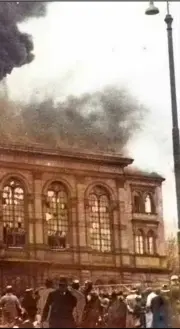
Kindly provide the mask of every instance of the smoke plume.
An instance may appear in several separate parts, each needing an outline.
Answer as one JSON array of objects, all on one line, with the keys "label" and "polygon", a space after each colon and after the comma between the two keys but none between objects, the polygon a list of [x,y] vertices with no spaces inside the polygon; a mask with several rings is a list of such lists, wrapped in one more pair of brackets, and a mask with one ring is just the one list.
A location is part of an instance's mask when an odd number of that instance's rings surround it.
[{"label": "smoke plume", "polygon": [[30,63],[34,59],[33,48],[33,44],[32,39],[30,35],[19,31],[17,24],[31,17],[39,17],[45,15],[46,9],[46,4],[43,2],[26,2],[11,2],[5,1],[0,3],[0,81],[9,74],[10,74],[15,67],[19,67],[26,64]]},{"label": "smoke plume", "polygon": [[122,152],[128,142],[141,126],[145,109],[127,91],[119,89],[115,87],[107,87],[101,91],[82,95],[78,97],[70,96],[64,101],[56,103],[51,99],[46,100],[39,102],[34,101],[27,105],[20,106],[13,104],[13,106],[0,106],[0,121],[2,125],[0,128],[0,137],[2,140],[6,136],[6,141],[19,141],[27,143],[36,143],[50,147],[72,147],[86,149],[105,151],[117,151]]}]

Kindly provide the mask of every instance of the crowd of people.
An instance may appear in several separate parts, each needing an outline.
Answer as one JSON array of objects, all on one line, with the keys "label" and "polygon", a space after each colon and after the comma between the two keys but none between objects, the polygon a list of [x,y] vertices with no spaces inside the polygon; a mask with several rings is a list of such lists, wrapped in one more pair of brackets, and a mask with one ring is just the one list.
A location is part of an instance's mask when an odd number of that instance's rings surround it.
[{"label": "crowd of people", "polygon": [[86,281],[82,287],[77,279],[70,284],[65,277],[60,277],[58,287],[54,288],[52,280],[46,280],[45,287],[36,290],[30,289],[26,289],[22,296],[17,296],[12,286],[7,286],[5,293],[0,297],[1,316],[2,322],[1,327],[8,328],[98,328],[179,328],[180,320],[180,299],[179,278],[173,275],[169,284],[155,290],[149,287],[142,290],[141,286],[137,286],[128,291],[112,291],[111,294],[101,291],[97,292],[91,281]]}]

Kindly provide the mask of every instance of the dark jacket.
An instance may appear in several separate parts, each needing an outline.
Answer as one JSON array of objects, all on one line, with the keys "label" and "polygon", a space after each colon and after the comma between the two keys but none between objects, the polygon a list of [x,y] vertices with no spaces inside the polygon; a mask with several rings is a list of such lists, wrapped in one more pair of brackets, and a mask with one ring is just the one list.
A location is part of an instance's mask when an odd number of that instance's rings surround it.
[{"label": "dark jacket", "polygon": [[42,321],[44,321],[48,318],[49,312],[50,310],[49,323],[50,328],[54,327],[55,328],[71,328],[75,327],[75,325],[73,315],[73,310],[76,306],[77,302],[77,299],[72,295],[70,291],[67,290],[64,294],[61,293],[59,289],[58,289],[50,293],[49,294],[43,312],[42,317]]},{"label": "dark jacket", "polygon": [[153,328],[167,328],[168,326],[168,306],[166,301],[162,296],[158,295],[159,296],[154,297],[151,303],[151,310],[153,314]]},{"label": "dark jacket", "polygon": [[35,297],[34,299],[33,296],[26,295],[23,299],[22,302],[22,306],[26,311],[29,317],[33,319],[33,321],[37,312],[37,309]]}]

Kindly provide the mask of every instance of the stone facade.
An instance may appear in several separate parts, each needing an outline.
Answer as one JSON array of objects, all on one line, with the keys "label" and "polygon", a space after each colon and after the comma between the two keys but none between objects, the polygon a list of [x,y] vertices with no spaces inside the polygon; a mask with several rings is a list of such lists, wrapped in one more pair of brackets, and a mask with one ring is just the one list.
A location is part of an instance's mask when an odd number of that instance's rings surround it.
[{"label": "stone facade", "polygon": [[[0,232],[1,247],[0,252],[0,269],[1,281],[3,285],[12,282],[17,285],[41,284],[48,277],[57,277],[62,274],[72,278],[79,278],[83,281],[91,278],[93,282],[105,284],[112,283],[122,283],[127,284],[132,282],[166,280],[168,273],[166,266],[161,186],[163,178],[156,176],[132,173],[128,168],[134,160],[128,158],[107,154],[82,153],[78,152],[45,150],[38,147],[27,147],[12,145],[0,145],[0,191],[1,195]],[[47,204],[46,200],[49,187],[54,182],[60,182],[68,191],[68,242],[65,248],[50,248],[47,239],[48,230],[46,218]],[[109,198],[108,208],[111,232],[111,249],[106,251],[96,250],[91,245],[90,230],[91,230],[89,197],[96,186],[100,186],[107,191]],[[19,181],[24,191],[24,218],[25,242],[24,246],[9,245],[4,238],[5,219],[13,220],[14,213],[9,210],[7,216],[6,207],[12,208],[4,203],[3,198],[7,197],[5,191],[7,183],[11,184],[11,179]],[[147,194],[152,199],[151,209],[147,212],[143,206]],[[142,209],[137,209],[138,203],[142,205]],[[148,232],[153,233],[148,241]]]}]

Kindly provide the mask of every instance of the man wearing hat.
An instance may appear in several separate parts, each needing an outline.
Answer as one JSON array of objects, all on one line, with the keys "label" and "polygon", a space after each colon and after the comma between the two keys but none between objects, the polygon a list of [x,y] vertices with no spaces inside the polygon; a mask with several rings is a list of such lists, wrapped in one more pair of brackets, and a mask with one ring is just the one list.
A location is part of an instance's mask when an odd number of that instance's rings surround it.
[{"label": "man wearing hat", "polygon": [[179,328],[180,326],[180,290],[179,279],[177,275],[172,275],[170,279],[170,295],[171,313],[171,327],[174,328]]},{"label": "man wearing hat", "polygon": [[0,298],[0,307],[2,307],[3,313],[4,323],[6,324],[10,323],[14,321],[16,317],[18,317],[22,310],[19,300],[13,293],[13,291],[12,286],[7,286],[6,289],[6,294]]},{"label": "man wearing hat", "polygon": [[76,306],[77,302],[76,298],[74,297],[68,288],[68,283],[66,278],[65,277],[61,277],[59,281],[59,288],[54,291],[50,292],[45,305],[42,316],[42,322],[46,321],[46,320],[49,314],[49,327],[52,328],[74,328],[76,327],[73,315],[73,311]]}]

